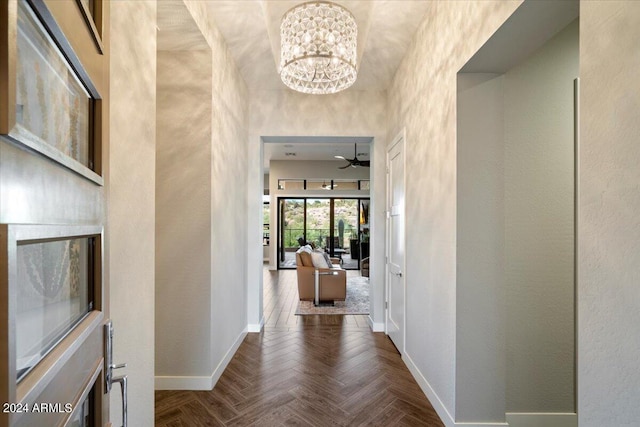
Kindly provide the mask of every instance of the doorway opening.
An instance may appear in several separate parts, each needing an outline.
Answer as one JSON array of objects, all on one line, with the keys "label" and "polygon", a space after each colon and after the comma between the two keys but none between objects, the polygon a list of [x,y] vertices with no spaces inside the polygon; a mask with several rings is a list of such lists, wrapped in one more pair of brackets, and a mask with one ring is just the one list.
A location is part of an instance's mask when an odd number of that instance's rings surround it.
[{"label": "doorway opening", "polygon": [[[373,137],[269,136],[261,136],[259,155],[253,158],[261,165],[261,172],[253,176],[252,193],[257,195],[251,202],[251,224],[259,225],[262,233],[259,240],[251,233],[250,259],[258,260],[257,251],[262,253],[260,264],[252,264],[248,271],[249,293],[248,311],[249,315],[249,331],[258,332],[262,330],[269,301],[267,290],[279,269],[278,262],[279,257],[278,242],[280,238],[278,198],[303,199],[368,199],[366,223],[360,223],[360,239],[357,244],[357,248],[351,249],[351,234],[344,219],[344,240],[342,244],[331,239],[323,245],[331,250],[332,241],[335,249],[344,249],[360,261],[366,258],[367,251],[375,255],[377,241],[375,233],[371,233],[378,223],[375,219],[374,175],[383,171],[375,168]],[[371,284],[371,314],[382,299],[375,292],[382,292],[382,286],[377,290],[374,265]],[[349,159],[354,156],[354,144],[358,160],[369,161],[369,166],[344,167],[347,162],[339,156]],[[335,217],[333,226],[326,227],[336,237],[340,237],[340,217]],[[369,278],[369,259],[354,267],[361,269],[360,274]],[[373,322],[373,313],[367,320],[369,326],[379,331],[384,329],[382,322]],[[368,236],[365,225],[369,223]],[[358,274],[354,269],[348,274]],[[262,217],[257,221],[259,214],[262,210]],[[274,158],[274,148],[278,157]],[[309,160],[307,156],[317,157]],[[360,206],[361,213],[365,210]]]}]

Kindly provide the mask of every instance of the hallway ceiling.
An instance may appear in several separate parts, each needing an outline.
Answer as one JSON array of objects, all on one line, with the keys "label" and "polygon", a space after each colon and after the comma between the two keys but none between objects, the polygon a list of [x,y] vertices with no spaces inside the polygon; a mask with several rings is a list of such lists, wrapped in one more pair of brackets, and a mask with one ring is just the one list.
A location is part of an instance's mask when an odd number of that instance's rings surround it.
[{"label": "hallway ceiling", "polygon": [[[287,10],[305,1],[275,0],[216,0],[206,2],[209,12],[222,34],[250,91],[261,90],[285,90],[279,74],[280,40],[280,22],[282,16]],[[417,29],[431,4],[429,0],[377,0],[363,1],[345,0],[335,2],[349,9],[356,19],[358,26],[358,78],[350,90],[385,90],[389,85]]]},{"label": "hallway ceiling", "polygon": [[[354,144],[345,142],[271,142],[264,144],[263,164],[265,171],[269,171],[269,164],[271,160],[304,161],[312,160],[315,161],[336,161],[336,167],[348,164],[343,160],[335,159],[334,155],[341,155],[347,158],[353,158],[354,154]],[[361,160],[370,160],[370,143],[359,142],[357,145],[357,157]]]}]

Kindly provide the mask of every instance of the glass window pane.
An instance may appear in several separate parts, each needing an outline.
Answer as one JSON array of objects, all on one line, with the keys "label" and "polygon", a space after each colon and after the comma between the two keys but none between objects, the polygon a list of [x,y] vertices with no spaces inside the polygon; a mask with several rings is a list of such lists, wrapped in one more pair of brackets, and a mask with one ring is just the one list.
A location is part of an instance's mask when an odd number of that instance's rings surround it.
[{"label": "glass window pane", "polygon": [[328,247],[330,243],[329,239],[330,235],[330,199],[307,199],[306,211],[306,238],[307,242],[312,243],[315,248],[324,249]]},{"label": "glass window pane", "polygon": [[25,1],[20,1],[18,15],[17,57],[16,66],[16,125],[10,134],[19,141],[41,142],[52,146],[64,154],[89,167],[90,97],[62,54],[51,39]]},{"label": "glass window pane", "polygon": [[338,190],[358,190],[358,181],[356,180],[335,180],[334,183],[334,188]]},{"label": "glass window pane", "polygon": [[334,199],[334,227],[335,245],[337,248],[344,249],[348,254],[350,246],[350,240],[358,238],[358,199]]},{"label": "glass window pane", "polygon": [[331,180],[307,180],[307,190],[331,190]]},{"label": "glass window pane", "polygon": [[280,199],[279,204],[280,237],[278,241],[279,263],[280,268],[295,268],[295,253],[300,246],[306,244],[304,231],[304,199]]},{"label": "glass window pane", "polygon": [[270,203],[266,202],[268,203],[263,203],[263,245],[267,246],[270,242]]},{"label": "glass window pane", "polygon": [[278,182],[278,190],[303,190],[304,188],[304,180],[298,179],[279,179]]},{"label": "glass window pane", "polygon": [[94,425],[92,421],[95,416],[95,411],[93,401],[94,403],[94,397],[95,389],[98,385],[94,383],[94,386],[86,398],[81,404],[80,408],[76,412],[74,416],[67,425],[69,427],[90,427]]},{"label": "glass window pane", "polygon": [[41,360],[47,352],[93,308],[93,302],[91,292],[90,238],[81,238],[33,243],[19,244],[17,248],[18,272],[16,330],[16,348],[17,374],[18,380]]}]

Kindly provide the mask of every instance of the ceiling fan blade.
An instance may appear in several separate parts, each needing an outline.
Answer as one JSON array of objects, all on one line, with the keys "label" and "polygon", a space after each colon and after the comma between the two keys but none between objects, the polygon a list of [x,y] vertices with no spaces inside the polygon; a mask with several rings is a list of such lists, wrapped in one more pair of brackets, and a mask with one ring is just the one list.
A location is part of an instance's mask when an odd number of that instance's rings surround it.
[{"label": "ceiling fan blade", "polygon": [[335,155],[334,158],[344,160],[348,160],[343,156],[339,155]]},{"label": "ceiling fan blade", "polygon": [[350,162],[349,164],[343,167],[338,167],[338,169],[346,169],[350,167],[351,166],[352,166]]},{"label": "ceiling fan blade", "polygon": [[370,167],[370,161],[360,161],[359,164],[361,166],[366,167]]}]

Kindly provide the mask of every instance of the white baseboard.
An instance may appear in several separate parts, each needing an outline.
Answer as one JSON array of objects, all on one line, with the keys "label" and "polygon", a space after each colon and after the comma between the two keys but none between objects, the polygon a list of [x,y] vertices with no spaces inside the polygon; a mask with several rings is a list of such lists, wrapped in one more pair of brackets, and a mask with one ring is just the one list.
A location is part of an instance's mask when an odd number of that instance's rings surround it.
[{"label": "white baseboard", "polygon": [[510,427],[578,427],[578,418],[576,413],[506,413],[506,419]]},{"label": "white baseboard", "polygon": [[373,322],[373,320],[370,315],[367,318],[368,323],[373,332],[385,332],[385,326],[383,322]]},{"label": "white baseboard", "polygon": [[247,332],[250,333],[260,333],[262,330],[264,326],[265,320],[264,315],[260,320],[259,324],[248,324],[247,328]]},{"label": "white baseboard", "polygon": [[212,389],[212,376],[155,376],[155,390],[203,390],[208,391]]},{"label": "white baseboard", "polygon": [[457,422],[452,425],[459,427],[508,427],[509,425],[508,423],[494,422]]},{"label": "white baseboard", "polygon": [[246,336],[248,330],[245,328],[238,337],[210,376],[155,376],[155,390],[191,390],[208,391],[212,390],[229,363]]},{"label": "white baseboard", "polygon": [[492,422],[487,423],[483,422],[456,422],[434,390],[412,360],[410,356],[405,352],[402,358],[412,375],[436,411],[438,415],[445,425],[447,427],[509,427],[508,423]]},{"label": "white baseboard", "polygon": [[436,411],[436,412],[447,427],[452,427],[456,425],[455,421],[431,386],[412,360],[408,353],[406,352],[402,355],[402,359],[418,384]]}]

